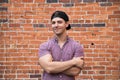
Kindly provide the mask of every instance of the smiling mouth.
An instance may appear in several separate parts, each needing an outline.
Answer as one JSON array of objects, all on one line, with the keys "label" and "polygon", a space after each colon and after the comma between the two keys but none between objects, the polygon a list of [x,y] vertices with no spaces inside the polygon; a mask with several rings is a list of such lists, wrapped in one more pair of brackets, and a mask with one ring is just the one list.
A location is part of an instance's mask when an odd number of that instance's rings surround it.
[{"label": "smiling mouth", "polygon": [[54,29],[54,31],[59,31],[59,29]]},{"label": "smiling mouth", "polygon": [[60,28],[56,28],[53,30],[57,31],[61,29]]}]

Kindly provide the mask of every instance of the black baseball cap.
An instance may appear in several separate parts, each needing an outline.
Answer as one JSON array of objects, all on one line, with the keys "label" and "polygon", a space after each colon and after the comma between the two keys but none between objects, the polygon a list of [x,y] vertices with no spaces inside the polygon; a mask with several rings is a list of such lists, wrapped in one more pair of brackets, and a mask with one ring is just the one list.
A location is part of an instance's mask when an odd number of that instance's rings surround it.
[{"label": "black baseball cap", "polygon": [[[51,20],[56,17],[59,17],[65,20],[65,22],[69,21],[69,17],[68,16],[65,12],[61,11],[56,11],[52,14],[51,19]],[[71,29],[71,26],[70,23],[66,29],[67,30]]]}]

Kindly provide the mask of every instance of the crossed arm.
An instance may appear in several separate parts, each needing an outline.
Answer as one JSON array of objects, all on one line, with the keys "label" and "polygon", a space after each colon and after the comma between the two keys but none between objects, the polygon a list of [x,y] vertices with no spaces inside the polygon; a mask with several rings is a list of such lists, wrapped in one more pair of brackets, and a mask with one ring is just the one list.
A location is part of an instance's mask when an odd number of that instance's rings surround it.
[{"label": "crossed arm", "polygon": [[81,57],[74,58],[70,60],[61,62],[59,61],[52,61],[52,56],[49,54],[47,54],[39,58],[39,62],[42,68],[48,73],[60,73],[61,72],[67,75],[73,76],[79,74],[79,71],[80,73],[82,66],[83,68],[83,59],[81,59]]}]

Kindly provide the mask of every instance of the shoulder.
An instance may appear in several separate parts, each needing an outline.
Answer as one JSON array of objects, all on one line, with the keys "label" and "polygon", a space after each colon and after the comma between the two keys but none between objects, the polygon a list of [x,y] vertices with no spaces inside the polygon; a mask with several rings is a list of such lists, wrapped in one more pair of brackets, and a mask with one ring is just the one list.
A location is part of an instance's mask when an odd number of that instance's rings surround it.
[{"label": "shoulder", "polygon": [[51,39],[47,41],[40,44],[40,48],[45,47],[49,48],[54,42],[53,43],[53,39]]}]

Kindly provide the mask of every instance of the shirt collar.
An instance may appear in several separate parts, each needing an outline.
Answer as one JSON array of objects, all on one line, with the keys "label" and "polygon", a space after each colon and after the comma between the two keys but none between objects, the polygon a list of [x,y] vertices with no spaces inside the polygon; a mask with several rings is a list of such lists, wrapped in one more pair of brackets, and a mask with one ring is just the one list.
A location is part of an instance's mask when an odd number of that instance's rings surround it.
[{"label": "shirt collar", "polygon": [[[53,37],[54,42],[57,42],[58,44],[58,40],[56,36]],[[71,39],[70,38],[67,34],[66,40],[67,38],[66,42],[67,42]]]}]

